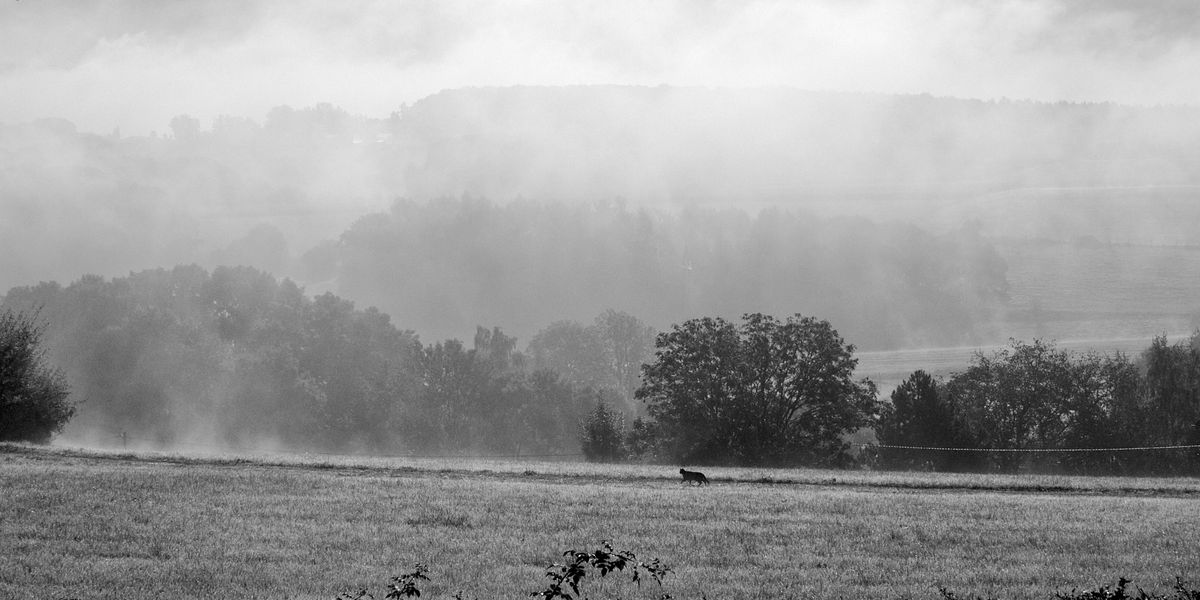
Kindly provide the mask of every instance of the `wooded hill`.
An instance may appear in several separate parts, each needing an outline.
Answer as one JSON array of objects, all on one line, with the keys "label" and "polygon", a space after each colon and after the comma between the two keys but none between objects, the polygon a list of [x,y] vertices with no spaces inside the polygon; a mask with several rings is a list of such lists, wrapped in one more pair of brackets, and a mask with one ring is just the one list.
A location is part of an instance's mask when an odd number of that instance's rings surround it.
[{"label": "wooded hill", "polygon": [[738,316],[746,311],[819,314],[864,349],[999,342],[1009,337],[1148,336],[1189,330],[1195,311],[1188,277],[1200,236],[1190,225],[1200,220],[1200,120],[1197,108],[972,100],[773,89],[597,87],[463,89],[438,93],[381,118],[351,115],[331,105],[273,109],[262,121],[226,115],[207,125],[182,114],[151,138],[82,133],[63,120],[0,127],[0,290],[45,280],[72,281],[87,273],[110,277],[178,264],[251,266],[380,310],[430,339],[469,338],[477,325],[497,325],[524,340],[555,318],[588,319],[607,307],[634,313],[658,328],[699,315]]}]

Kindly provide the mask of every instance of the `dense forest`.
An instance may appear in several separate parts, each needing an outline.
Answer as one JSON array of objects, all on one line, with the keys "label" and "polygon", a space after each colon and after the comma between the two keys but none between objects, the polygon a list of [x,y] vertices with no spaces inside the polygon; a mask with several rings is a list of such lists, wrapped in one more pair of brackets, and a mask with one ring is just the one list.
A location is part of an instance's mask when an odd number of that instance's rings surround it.
[{"label": "dense forest", "polygon": [[[89,275],[64,287],[54,282],[13,289],[4,298],[3,373],[33,372],[36,394],[23,399],[6,374],[0,387],[0,409],[8,432],[20,432],[19,414],[40,415],[41,395],[60,425],[73,416],[68,433],[75,442],[151,447],[457,455],[569,457],[749,465],[862,465],[909,469],[1115,473],[1194,473],[1200,464],[1200,333],[1173,345],[1160,337],[1138,356],[1066,353],[1039,339],[986,356],[941,380],[917,370],[882,403],[872,382],[857,378],[855,351],[827,321],[796,315],[783,320],[759,313],[744,315],[740,326],[712,316],[688,320],[661,334],[631,314],[605,309],[589,325],[567,319],[551,323],[534,335],[524,350],[499,328],[478,327],[470,347],[456,339],[427,344],[373,307],[363,310],[328,292],[312,298],[294,283],[248,267],[206,269],[190,266],[139,272],[112,281]],[[49,365],[9,361],[10,350],[26,348],[44,342]],[[872,430],[881,444],[861,451],[847,442],[849,434]],[[43,428],[32,438],[44,442],[56,428]]]},{"label": "dense forest", "polygon": [[89,275],[65,287],[52,282],[9,291],[4,307],[35,314],[47,323],[45,340],[50,360],[62,367],[79,409],[70,429],[75,439],[111,445],[119,441],[154,447],[205,446],[228,448],[355,452],[490,453],[512,456],[579,452],[579,422],[598,401],[628,406],[617,384],[620,373],[605,374],[602,366],[618,367],[604,348],[646,343],[644,339],[611,339],[616,334],[645,335],[644,328],[619,326],[631,323],[630,317],[606,312],[590,332],[601,343],[592,354],[576,358],[592,362],[595,380],[589,384],[537,365],[516,347],[516,340],[497,329],[478,328],[470,348],[456,339],[423,345],[413,332],[396,328],[388,316],[371,307],[365,310],[329,293],[310,298],[295,284],[249,268],[219,268],[211,273],[196,266],[138,272],[112,281]]}]

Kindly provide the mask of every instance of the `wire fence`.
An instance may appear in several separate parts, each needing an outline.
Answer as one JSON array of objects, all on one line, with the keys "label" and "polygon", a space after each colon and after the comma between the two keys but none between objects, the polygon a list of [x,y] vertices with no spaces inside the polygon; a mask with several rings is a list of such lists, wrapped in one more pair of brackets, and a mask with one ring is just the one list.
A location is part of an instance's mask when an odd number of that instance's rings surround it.
[{"label": "wire fence", "polygon": [[1033,448],[987,448],[884,444],[858,444],[858,462],[871,468],[932,471],[1108,475],[1200,475],[1200,444],[1173,444],[1137,446]]}]

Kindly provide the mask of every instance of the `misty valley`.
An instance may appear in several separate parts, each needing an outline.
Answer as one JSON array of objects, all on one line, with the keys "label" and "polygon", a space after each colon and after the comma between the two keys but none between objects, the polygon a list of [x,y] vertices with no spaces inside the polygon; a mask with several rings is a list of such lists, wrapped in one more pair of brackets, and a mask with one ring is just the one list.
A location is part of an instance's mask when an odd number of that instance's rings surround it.
[{"label": "misty valley", "polygon": [[276,107],[261,120],[225,114],[207,125],[183,114],[150,136],[96,135],[58,119],[0,126],[0,290],[55,280],[64,286],[89,273],[109,278],[178,265],[249,266],[297,283],[313,296],[330,291],[363,307],[374,306],[427,340],[471,337],[476,326],[499,327],[523,340],[557,319],[585,321],[606,309],[628,312],[660,330],[693,316],[802,313],[828,319],[860,348],[874,350],[1003,343],[1009,338],[1094,339],[1188,333],[1197,321],[1189,287],[1197,260],[1195,142],[1200,135],[1194,108],[967,100],[899,95],[659,87],[571,86],[453,89],[408,104],[386,118],[356,116],[327,103],[305,108]]},{"label": "misty valley", "polygon": [[1200,77],[1200,3],[1193,0],[743,0],[728,2],[606,0],[434,1],[225,0],[0,1],[0,598],[111,599],[543,599],[1200,600]]},{"label": "misty valley", "polygon": [[1015,0],[463,1],[194,0],[10,1],[0,3],[0,598],[123,600],[258,598],[316,600],[540,598],[995,600],[1200,600],[1200,77],[1200,4],[1194,0]]},{"label": "misty valley", "polygon": [[[207,127],[185,114],[171,120],[168,133],[137,137],[83,133],[61,119],[0,126],[4,308],[43,322],[40,340],[76,403],[63,439],[108,446],[685,461],[724,464],[931,466],[941,469],[1190,470],[1176,459],[1073,461],[948,460],[885,446],[992,448],[1110,447],[1195,444],[1200,416],[1192,402],[1196,368],[1200,250],[1194,152],[1200,133],[1193,109],[766,90],[588,87],[486,88],[436,93],[384,118],[358,117],[329,104],[271,109],[264,122],[224,115]],[[892,364],[888,373],[857,370],[854,354],[954,347],[992,349],[956,364]],[[642,376],[661,372],[672,342],[693,349],[680,361],[742,366],[691,381],[682,371],[667,379],[694,388],[656,389]],[[811,390],[787,367],[789,355],[819,343],[846,355]],[[777,415],[773,424],[724,422],[712,406],[678,404],[677,397],[723,398],[728,410]],[[793,314],[830,325],[835,338],[821,342]],[[1038,416],[1006,417],[996,406],[1023,406]],[[1055,348],[1057,341],[1088,343],[1080,354]],[[828,397],[837,418],[812,399]],[[1041,387],[1024,392],[1011,377]]]}]

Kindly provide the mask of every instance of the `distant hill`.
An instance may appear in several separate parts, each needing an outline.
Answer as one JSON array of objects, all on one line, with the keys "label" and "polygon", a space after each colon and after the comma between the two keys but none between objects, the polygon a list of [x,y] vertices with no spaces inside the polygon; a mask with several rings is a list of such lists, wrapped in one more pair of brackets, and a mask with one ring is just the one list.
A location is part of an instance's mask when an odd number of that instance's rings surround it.
[{"label": "distant hill", "polygon": [[355,116],[328,104],[303,108],[277,107],[261,121],[229,115],[207,125],[182,116],[163,126],[166,135],[135,138],[84,133],[62,120],[0,126],[0,291],[45,280],[73,281],[87,272],[115,278],[133,271],[181,264],[253,266],[388,312],[401,325],[434,338],[469,335],[475,325],[500,326],[524,338],[554,319],[589,317],[606,308],[624,309],[661,327],[702,313],[803,312],[828,319],[863,347],[884,348],[983,342],[1038,335],[1057,339],[1150,335],[1194,327],[1200,310],[1195,288],[1200,237],[1200,108],[1002,101],[795,90],[580,86],[459,89],[440,92],[385,116]]},{"label": "distant hill", "polygon": [[989,101],[898,95],[818,92],[789,89],[721,89],[582,86],[489,88],[444,91],[403,109],[396,134],[411,150],[405,185],[409,194],[419,197],[468,193],[502,200],[517,196],[545,199],[604,198],[619,196],[639,201],[786,201],[892,196],[900,198],[959,197],[1026,187],[1200,185],[1200,109],[1127,107],[1118,105]]}]

